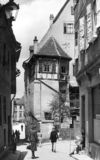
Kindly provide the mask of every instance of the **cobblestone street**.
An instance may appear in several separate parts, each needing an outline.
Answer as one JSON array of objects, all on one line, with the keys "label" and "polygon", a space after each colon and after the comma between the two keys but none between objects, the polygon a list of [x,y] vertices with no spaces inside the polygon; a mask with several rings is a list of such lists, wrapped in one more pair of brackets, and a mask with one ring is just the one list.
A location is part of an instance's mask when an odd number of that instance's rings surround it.
[{"label": "cobblestone street", "polygon": [[[36,159],[43,160],[73,160],[73,158],[69,156],[70,151],[70,147],[71,145],[71,150],[72,150],[74,146],[74,141],[73,143],[72,141],[70,146],[70,141],[58,141],[56,147],[56,153],[51,151],[51,143],[46,143],[42,144],[42,146],[37,148],[39,149],[36,151],[36,155],[38,158]],[[27,147],[28,144],[23,144],[25,145],[21,145],[17,147],[17,151],[18,150],[22,152],[22,156],[25,152],[27,152],[26,157],[25,155],[24,160],[30,160],[32,159],[31,150],[28,150]]]}]

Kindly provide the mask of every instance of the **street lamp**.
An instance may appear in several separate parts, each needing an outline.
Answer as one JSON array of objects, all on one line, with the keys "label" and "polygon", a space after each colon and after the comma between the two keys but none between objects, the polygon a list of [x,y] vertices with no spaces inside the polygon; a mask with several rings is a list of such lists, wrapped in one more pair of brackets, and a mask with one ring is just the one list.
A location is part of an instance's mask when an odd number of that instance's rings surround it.
[{"label": "street lamp", "polygon": [[12,20],[12,21],[16,20],[18,13],[19,7],[20,6],[13,1],[14,0],[9,0],[9,1],[5,6],[5,13],[6,17],[8,20]]}]

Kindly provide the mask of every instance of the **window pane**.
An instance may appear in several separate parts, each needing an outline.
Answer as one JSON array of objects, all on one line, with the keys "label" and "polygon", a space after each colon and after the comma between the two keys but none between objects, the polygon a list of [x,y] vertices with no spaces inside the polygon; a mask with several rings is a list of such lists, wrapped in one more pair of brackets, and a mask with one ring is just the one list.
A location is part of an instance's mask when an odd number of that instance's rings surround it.
[{"label": "window pane", "polygon": [[61,73],[66,73],[66,69],[65,66],[62,66],[61,69]]},{"label": "window pane", "polygon": [[45,114],[45,119],[47,120],[51,120],[52,118],[51,117],[51,113],[47,112],[43,113]]},{"label": "window pane", "polygon": [[72,34],[74,31],[73,24],[72,23],[68,23],[66,27],[67,27],[67,33],[68,33]]},{"label": "window pane", "polygon": [[66,23],[64,23],[64,34],[66,34],[67,33],[66,28]]}]

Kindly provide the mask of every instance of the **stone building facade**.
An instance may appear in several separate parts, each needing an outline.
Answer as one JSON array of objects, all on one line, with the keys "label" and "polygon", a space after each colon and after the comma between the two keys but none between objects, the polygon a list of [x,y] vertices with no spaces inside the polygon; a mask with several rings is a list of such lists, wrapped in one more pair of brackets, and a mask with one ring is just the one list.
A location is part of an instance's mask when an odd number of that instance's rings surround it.
[{"label": "stone building facade", "polygon": [[70,62],[69,67],[69,86],[67,85],[69,97],[71,103],[69,103],[69,104],[71,108],[72,124],[71,126],[73,127],[74,125],[74,121],[76,118],[76,116],[79,116],[79,89],[75,76],[73,74],[73,67],[75,55],[74,40],[74,35],[75,37],[74,30],[74,5],[73,0],[66,0],[66,1],[59,11],[57,15],[54,17],[52,13],[50,16],[50,24],[49,28],[46,33],[43,37],[38,45],[38,48],[41,48],[52,35],[55,38],[62,48],[72,59]]},{"label": "stone building facade", "polygon": [[[66,95],[67,87],[67,80],[69,73],[69,62],[71,59],[62,49],[54,37],[51,37],[44,45],[42,48],[35,53],[34,52],[34,51],[31,47],[30,50],[31,55],[29,59],[23,62],[23,66],[25,70],[25,94],[26,104],[25,102],[26,108],[27,110],[32,112],[36,118],[40,121],[42,125],[41,126],[42,133],[45,139],[48,136],[48,138],[51,130],[50,129],[50,128],[53,122],[52,113],[50,109],[50,104],[54,97],[60,93],[58,92],[65,93]],[[48,135],[47,134],[44,130],[46,130],[45,127],[47,128],[48,132]]]},{"label": "stone building facade", "polygon": [[16,77],[17,73],[16,64],[19,58],[21,47],[20,43],[16,41],[15,37],[13,33],[12,26],[12,18],[7,16],[6,11],[9,11],[9,5],[11,8],[13,4],[14,5],[16,9],[18,6],[14,3],[11,4],[9,1],[8,3],[4,5],[0,5],[0,155],[1,157],[4,152],[4,150],[6,150],[9,146],[11,143],[11,136],[12,132],[11,121],[11,109],[12,111],[11,104],[12,103],[11,96],[15,94],[16,94]]},{"label": "stone building facade", "polygon": [[90,153],[94,160],[95,159],[100,159],[100,106],[100,55],[100,1],[96,0],[82,0],[80,1],[76,0],[75,7],[74,6],[75,14],[75,48],[76,52],[75,57],[76,57],[75,61],[74,72],[78,81],[80,90],[80,105],[81,125],[81,129],[85,131],[85,146],[87,153]]}]

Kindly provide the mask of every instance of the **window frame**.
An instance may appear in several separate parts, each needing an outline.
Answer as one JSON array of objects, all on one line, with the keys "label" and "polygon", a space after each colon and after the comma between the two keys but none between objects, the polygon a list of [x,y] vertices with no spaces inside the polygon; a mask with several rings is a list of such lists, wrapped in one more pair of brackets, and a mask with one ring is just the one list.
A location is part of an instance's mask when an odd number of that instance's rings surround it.
[{"label": "window frame", "polygon": [[74,23],[70,22],[66,22],[68,23],[64,23],[63,26],[63,33],[66,34],[74,34]]},{"label": "window frame", "polygon": [[56,72],[56,63],[53,61],[54,62],[50,61],[39,61],[39,73],[51,73],[55,74]]}]

